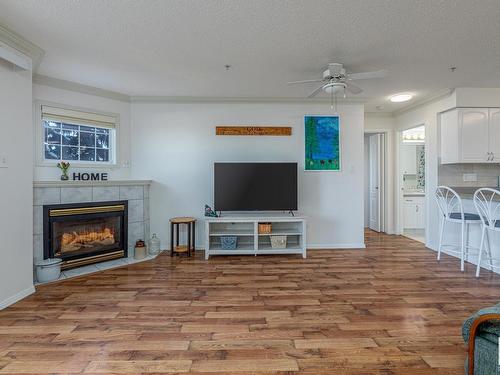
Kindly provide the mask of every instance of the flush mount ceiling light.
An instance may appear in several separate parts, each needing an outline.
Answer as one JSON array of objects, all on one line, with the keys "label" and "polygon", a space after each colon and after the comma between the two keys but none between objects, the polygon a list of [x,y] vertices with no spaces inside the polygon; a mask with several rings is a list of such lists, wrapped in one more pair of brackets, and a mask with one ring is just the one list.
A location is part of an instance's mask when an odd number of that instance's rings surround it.
[{"label": "flush mount ceiling light", "polygon": [[390,96],[389,100],[394,103],[399,103],[408,101],[412,99],[413,97],[413,95],[409,93],[398,93],[400,94],[395,94],[391,96]]}]

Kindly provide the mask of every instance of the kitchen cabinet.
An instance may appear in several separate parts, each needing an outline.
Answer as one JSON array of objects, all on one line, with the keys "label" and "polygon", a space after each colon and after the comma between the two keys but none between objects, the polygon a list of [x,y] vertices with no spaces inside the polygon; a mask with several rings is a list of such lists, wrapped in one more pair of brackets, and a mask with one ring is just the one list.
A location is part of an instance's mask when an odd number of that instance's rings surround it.
[{"label": "kitchen cabinet", "polygon": [[441,164],[466,163],[500,163],[500,108],[458,108],[440,114],[440,150]]},{"label": "kitchen cabinet", "polygon": [[403,208],[403,225],[404,229],[421,229],[425,228],[425,197],[404,197]]}]

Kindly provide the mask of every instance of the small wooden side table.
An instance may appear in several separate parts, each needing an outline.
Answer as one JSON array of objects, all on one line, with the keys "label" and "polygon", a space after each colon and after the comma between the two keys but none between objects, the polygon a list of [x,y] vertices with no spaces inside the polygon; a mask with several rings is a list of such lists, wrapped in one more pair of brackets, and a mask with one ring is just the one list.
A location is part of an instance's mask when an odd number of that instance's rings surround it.
[{"label": "small wooden side table", "polygon": [[[195,225],[196,219],[192,217],[175,217],[170,219],[171,231],[171,255],[184,253],[188,256],[191,256],[191,252],[195,250]],[[187,225],[187,245],[179,245],[179,226],[183,224]],[[174,236],[175,238],[175,247],[174,244]]]}]

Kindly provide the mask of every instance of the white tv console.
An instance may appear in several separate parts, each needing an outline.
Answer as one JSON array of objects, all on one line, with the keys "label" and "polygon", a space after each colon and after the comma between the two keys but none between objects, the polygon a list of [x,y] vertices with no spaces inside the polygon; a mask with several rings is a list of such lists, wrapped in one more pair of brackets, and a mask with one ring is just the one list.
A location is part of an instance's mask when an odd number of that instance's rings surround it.
[{"label": "white tv console", "polygon": [[[303,258],[306,258],[306,221],[304,217],[287,215],[289,216],[279,215],[281,216],[245,215],[234,216],[229,214],[225,216],[214,218],[205,217],[205,259],[209,259],[210,255],[244,255],[277,254],[301,254]],[[238,241],[236,249],[232,250],[223,250],[220,241],[220,236],[236,236]],[[278,249],[271,247],[270,236],[275,235],[287,235],[287,244],[286,248]],[[268,234],[259,234],[258,227],[259,223],[272,223],[272,231]]]}]

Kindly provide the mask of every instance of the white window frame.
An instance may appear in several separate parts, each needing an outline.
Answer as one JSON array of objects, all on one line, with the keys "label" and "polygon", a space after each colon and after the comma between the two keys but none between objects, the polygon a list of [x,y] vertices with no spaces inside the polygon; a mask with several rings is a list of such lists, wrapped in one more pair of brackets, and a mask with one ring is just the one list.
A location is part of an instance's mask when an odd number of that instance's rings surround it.
[{"label": "white window frame", "polygon": [[[93,109],[70,106],[64,104],[42,101],[35,101],[33,114],[34,118],[35,144],[35,165],[42,167],[55,167],[60,160],[45,159],[44,134],[44,130],[42,116],[42,106],[47,106],[54,107],[66,110],[71,110],[85,112],[114,117],[115,121],[114,131],[110,133],[110,150],[109,148],[110,161],[108,162],[69,160],[70,164],[76,167],[99,168],[103,168],[107,169],[114,168],[118,168],[119,159],[120,119],[119,114],[101,111]],[[81,124],[85,126],[92,126],[90,125]]]}]

